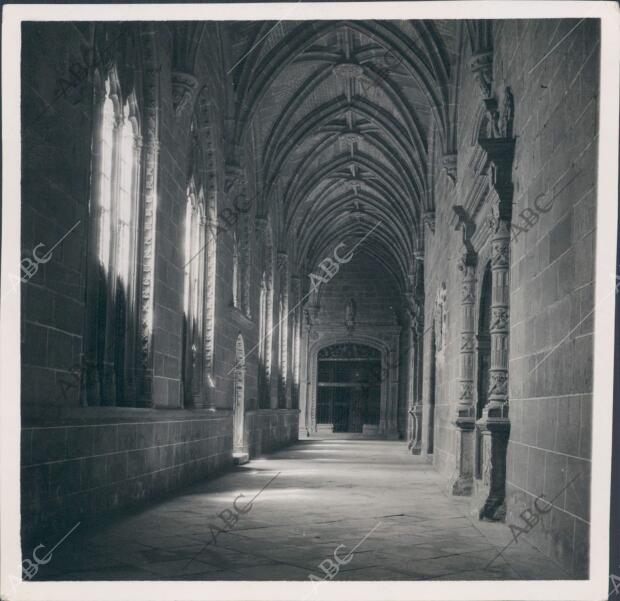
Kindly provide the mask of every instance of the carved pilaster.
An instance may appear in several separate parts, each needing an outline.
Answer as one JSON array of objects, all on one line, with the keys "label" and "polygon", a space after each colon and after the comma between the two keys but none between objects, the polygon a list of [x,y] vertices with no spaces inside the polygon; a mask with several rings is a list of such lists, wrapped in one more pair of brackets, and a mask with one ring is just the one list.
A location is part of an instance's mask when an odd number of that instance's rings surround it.
[{"label": "carved pilaster", "polygon": [[474,426],[475,412],[473,392],[474,382],[474,356],[475,316],[475,289],[476,279],[475,275],[476,255],[464,253],[457,267],[463,273],[461,288],[461,325],[460,360],[460,388],[455,421],[458,428],[472,430]]},{"label": "carved pilaster", "polygon": [[491,231],[491,267],[492,289],[490,334],[491,349],[488,400],[477,426],[490,438],[490,445],[486,442],[485,470],[488,474],[489,495],[479,514],[480,518],[501,519],[505,516],[505,492],[506,453],[510,429],[508,395],[509,306],[510,232],[513,192],[512,174],[515,140],[507,135],[512,133],[512,93],[506,88],[503,119],[495,118],[500,137],[480,138],[479,143],[485,151],[491,167],[492,202],[493,206],[489,224]]},{"label": "carved pilaster", "polygon": [[158,116],[158,76],[159,70],[155,67],[154,33],[144,31],[146,55],[144,78],[145,82],[144,115],[144,186],[142,264],[140,306],[140,370],[142,375],[141,390],[141,405],[153,407],[152,388],[153,371],[152,366],[152,338],[155,247],[158,159],[159,153]]}]

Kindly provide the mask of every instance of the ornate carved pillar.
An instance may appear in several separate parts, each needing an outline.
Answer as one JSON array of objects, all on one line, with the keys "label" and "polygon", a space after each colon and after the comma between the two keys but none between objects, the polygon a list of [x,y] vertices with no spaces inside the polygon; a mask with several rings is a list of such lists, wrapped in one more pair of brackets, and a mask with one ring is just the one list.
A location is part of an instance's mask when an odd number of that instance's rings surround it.
[{"label": "ornate carved pillar", "polygon": [[456,205],[452,207],[458,219],[455,229],[462,231],[463,250],[457,264],[458,270],[463,274],[461,290],[461,326],[459,396],[455,409],[453,422],[456,428],[455,470],[451,478],[451,489],[453,495],[470,495],[473,487],[475,410],[473,391],[475,375],[474,370],[475,301],[476,266],[477,256],[470,241],[476,227],[463,207]]},{"label": "ornate carved pillar", "polygon": [[479,143],[486,152],[490,165],[492,214],[489,221],[492,232],[491,244],[492,248],[491,264],[492,290],[490,337],[491,349],[489,399],[477,424],[484,434],[483,446],[484,458],[484,480],[488,483],[489,495],[479,513],[480,518],[503,519],[505,515],[505,497],[506,453],[510,428],[508,400],[509,303],[510,233],[513,193],[512,174],[515,140],[512,136],[512,95],[507,87],[504,94],[504,106],[500,120],[496,101],[486,102],[493,126],[489,130],[489,136],[480,138]]},{"label": "ornate carved pillar", "polygon": [[424,261],[423,251],[415,251],[413,269],[410,275],[410,289],[408,307],[410,319],[410,342],[408,420],[408,447],[412,454],[421,454],[422,446],[422,417],[423,413],[422,396],[423,340],[424,306],[424,279],[423,275]]},{"label": "ornate carved pillar", "polygon": [[[140,302],[140,339],[141,405],[151,407],[155,404],[152,395],[153,363],[153,338],[154,286],[156,224],[157,206],[157,184],[159,151],[158,114],[159,83],[158,78],[159,70],[155,64],[155,54],[148,52],[145,70],[145,92],[144,113],[145,117],[144,140],[144,165],[145,177],[143,203],[142,273]],[[146,32],[142,35],[149,39],[146,47],[154,47],[155,32]]]},{"label": "ornate carved pillar", "polygon": [[454,423],[457,429],[456,467],[452,481],[452,494],[459,495],[470,495],[473,484],[475,409],[473,395],[474,379],[475,287],[475,279],[476,253],[465,251],[458,262],[458,269],[463,273],[461,296],[461,325],[460,358],[460,386],[459,397],[455,412]]}]

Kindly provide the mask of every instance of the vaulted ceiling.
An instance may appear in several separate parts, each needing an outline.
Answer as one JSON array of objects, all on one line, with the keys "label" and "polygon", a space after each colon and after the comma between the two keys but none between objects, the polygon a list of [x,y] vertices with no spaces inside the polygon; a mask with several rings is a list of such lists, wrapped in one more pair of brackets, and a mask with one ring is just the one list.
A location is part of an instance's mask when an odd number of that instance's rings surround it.
[{"label": "vaulted ceiling", "polygon": [[267,203],[277,203],[278,228],[295,241],[295,269],[308,273],[342,241],[349,249],[360,243],[360,249],[378,259],[400,288],[405,289],[413,252],[421,241],[423,213],[434,208],[429,188],[429,135],[434,122],[442,153],[454,152],[454,121],[450,71],[454,62],[457,31],[453,21],[285,21],[229,24],[234,54],[230,72],[236,90],[234,144],[250,150],[258,190]]}]

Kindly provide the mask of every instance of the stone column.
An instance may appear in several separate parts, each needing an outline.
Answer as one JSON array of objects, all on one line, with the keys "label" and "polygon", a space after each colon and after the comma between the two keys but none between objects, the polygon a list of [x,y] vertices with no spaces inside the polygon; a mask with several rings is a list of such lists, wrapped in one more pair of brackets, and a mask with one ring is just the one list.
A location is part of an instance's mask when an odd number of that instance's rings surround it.
[{"label": "stone column", "polygon": [[391,348],[388,354],[387,369],[389,370],[388,375],[388,395],[385,406],[385,431],[387,439],[397,439],[398,435],[397,418],[399,389],[398,391],[399,373],[399,337],[395,336],[392,340]]},{"label": "stone column", "polygon": [[486,102],[491,121],[496,125],[489,132],[490,136],[479,139],[479,143],[485,151],[490,164],[492,213],[489,222],[492,233],[491,241],[492,249],[491,261],[492,293],[490,335],[491,349],[489,399],[477,424],[484,434],[483,445],[484,458],[483,481],[489,488],[488,497],[479,513],[479,517],[498,520],[505,518],[505,502],[506,454],[510,428],[508,400],[509,303],[510,231],[513,193],[512,174],[515,140],[512,136],[512,94],[507,87],[504,93],[504,106],[501,117],[495,99]]},{"label": "stone column", "polygon": [[420,394],[421,362],[419,322],[417,316],[413,316],[410,331],[409,383],[408,422],[408,448],[412,454],[421,454],[422,422],[422,407]]},{"label": "stone column", "polygon": [[453,495],[470,495],[473,487],[475,409],[473,397],[474,376],[475,292],[475,276],[476,254],[466,250],[461,257],[458,264],[458,269],[463,273],[461,301],[461,325],[460,360],[460,390],[454,418],[454,423],[456,427],[456,462],[455,471],[451,479],[451,489]]}]

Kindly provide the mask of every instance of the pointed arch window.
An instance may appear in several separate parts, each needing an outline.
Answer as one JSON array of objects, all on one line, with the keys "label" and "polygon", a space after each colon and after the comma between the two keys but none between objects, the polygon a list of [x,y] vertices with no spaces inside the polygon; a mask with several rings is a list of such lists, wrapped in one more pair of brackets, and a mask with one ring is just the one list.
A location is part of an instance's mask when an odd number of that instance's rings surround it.
[{"label": "pointed arch window", "polygon": [[195,183],[192,177],[188,186],[185,211],[184,268],[184,285],[183,306],[184,310],[183,333],[183,401],[185,407],[201,406],[202,343],[203,321],[202,303],[204,287],[205,257],[205,213],[202,195],[196,191]]},{"label": "pointed arch window", "polygon": [[112,68],[102,83],[97,86],[92,168],[89,238],[90,242],[87,301],[86,370],[82,403],[92,405],[136,405],[137,401],[134,360],[137,343],[137,250],[140,213],[139,191],[141,152],[140,119],[135,93],[122,94],[116,70]]}]

